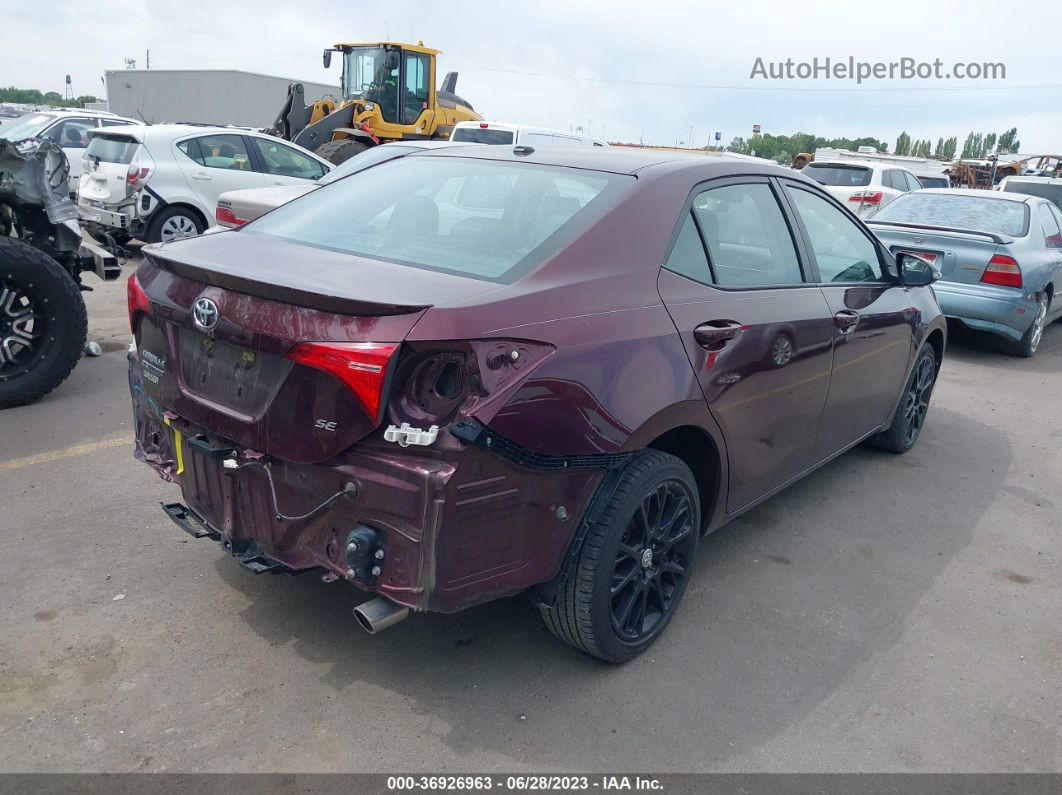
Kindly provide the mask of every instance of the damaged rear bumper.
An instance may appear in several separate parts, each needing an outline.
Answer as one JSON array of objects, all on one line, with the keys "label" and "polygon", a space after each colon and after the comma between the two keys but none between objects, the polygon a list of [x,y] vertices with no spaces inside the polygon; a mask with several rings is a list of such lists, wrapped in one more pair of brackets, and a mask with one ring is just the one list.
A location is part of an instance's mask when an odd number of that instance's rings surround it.
[{"label": "damaged rear bumper", "polygon": [[552,467],[532,460],[523,462],[443,430],[432,447],[406,448],[385,441],[380,430],[332,460],[316,464],[296,464],[233,447],[159,407],[144,391],[139,358],[130,354],[130,380],[136,427],[136,456],[182,489],[183,502],[164,507],[170,518],[192,535],[213,537],[244,566],[259,573],[318,571],[327,580],[341,579],[415,610],[452,612],[545,583],[557,574],[579,521],[606,468],[600,466]]}]

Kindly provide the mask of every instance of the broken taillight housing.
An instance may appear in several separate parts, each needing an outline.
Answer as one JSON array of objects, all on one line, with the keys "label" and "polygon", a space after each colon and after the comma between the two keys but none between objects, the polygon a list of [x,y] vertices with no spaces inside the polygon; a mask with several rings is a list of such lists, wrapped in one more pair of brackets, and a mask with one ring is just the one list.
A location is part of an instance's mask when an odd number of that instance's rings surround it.
[{"label": "broken taillight housing", "polygon": [[397,367],[389,404],[390,417],[395,424],[407,422],[414,426],[447,425],[461,414],[487,417],[508,399],[509,395],[523,383],[526,378],[554,349],[551,345],[521,340],[494,339],[461,341],[424,341],[406,342]]},{"label": "broken taillight housing", "polygon": [[127,190],[127,194],[131,194],[145,184],[155,168],[155,163],[141,145],[128,167],[125,180]]},{"label": "broken taillight housing", "polygon": [[127,283],[127,304],[131,331],[135,336],[137,317],[138,313],[151,314],[150,303],[145,291],[140,284],[135,272],[129,276]]},{"label": "broken taillight housing", "polygon": [[350,342],[304,342],[298,344],[287,354],[287,358],[298,363],[327,372],[341,380],[360,402],[368,414],[377,424],[382,420],[383,406],[386,388],[400,343]]},{"label": "broken taillight housing", "polygon": [[980,279],[982,283],[1000,286],[1020,288],[1023,286],[1022,273],[1016,260],[1008,255],[996,254],[991,259]]}]

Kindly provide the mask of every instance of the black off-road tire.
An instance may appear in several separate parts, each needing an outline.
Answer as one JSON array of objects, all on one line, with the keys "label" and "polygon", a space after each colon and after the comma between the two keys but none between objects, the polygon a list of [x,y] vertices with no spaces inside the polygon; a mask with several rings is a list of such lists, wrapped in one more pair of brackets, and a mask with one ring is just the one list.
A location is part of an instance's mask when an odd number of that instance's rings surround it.
[{"label": "black off-road tire", "polygon": [[370,147],[366,143],[353,138],[349,138],[325,142],[314,151],[316,155],[336,165],[340,164]]},{"label": "black off-road tire", "polygon": [[[189,237],[198,236],[205,231],[206,225],[200,217],[197,212],[185,206],[169,206],[158,209],[152,216],[147,228],[146,237],[146,242],[151,243],[169,242],[164,237],[163,232],[168,222],[173,221],[177,222],[184,226],[191,225],[195,231]],[[173,238],[177,239],[187,239],[185,238]]]},{"label": "black off-road tire", "polygon": [[[684,462],[672,455],[653,450],[647,450],[638,454],[624,466],[606,503],[595,510],[578,554],[566,568],[554,606],[540,608],[543,619],[551,632],[563,641],[597,658],[612,663],[626,662],[646,650],[663,632],[677,608],[688,582],[700,529],[700,509],[697,486],[693,475]],[[684,541],[685,574],[673,593],[669,608],[651,629],[635,641],[623,639],[613,625],[612,589],[617,571],[617,557],[623,558],[620,545],[635,522],[635,514],[650,495],[663,484],[673,485],[689,499],[691,531]]]},{"label": "black off-road tire", "polygon": [[[871,445],[895,453],[902,454],[913,448],[923,428],[938,370],[935,350],[928,344],[921,350],[906,384],[891,424],[888,429],[877,434],[868,440]],[[918,412],[917,426],[912,432],[912,408]],[[927,368],[932,377],[927,386],[923,382],[926,377]]]},{"label": "black off-road tire", "polygon": [[[10,368],[4,355],[0,360],[0,409],[23,405],[35,401],[53,390],[67,378],[78,362],[87,338],[87,312],[80,290],[72,277],[54,259],[23,241],[0,236],[0,339],[8,333],[13,284],[30,295],[42,314],[41,337],[34,345],[32,359],[27,360],[24,367]],[[30,352],[24,349],[15,358],[21,364],[21,356]]]}]

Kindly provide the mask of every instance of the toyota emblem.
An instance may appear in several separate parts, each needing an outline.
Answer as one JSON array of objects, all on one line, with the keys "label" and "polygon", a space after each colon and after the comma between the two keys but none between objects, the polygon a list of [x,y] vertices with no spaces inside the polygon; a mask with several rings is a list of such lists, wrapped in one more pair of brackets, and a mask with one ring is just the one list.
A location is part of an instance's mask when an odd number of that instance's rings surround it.
[{"label": "toyota emblem", "polygon": [[211,332],[216,326],[219,319],[219,309],[215,302],[208,298],[202,297],[195,301],[192,314],[195,326],[204,331]]}]

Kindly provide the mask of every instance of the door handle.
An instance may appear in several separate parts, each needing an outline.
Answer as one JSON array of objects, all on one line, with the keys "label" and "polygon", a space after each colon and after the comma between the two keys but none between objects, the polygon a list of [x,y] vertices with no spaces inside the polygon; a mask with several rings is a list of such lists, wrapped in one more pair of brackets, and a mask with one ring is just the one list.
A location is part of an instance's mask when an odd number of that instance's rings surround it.
[{"label": "door handle", "polygon": [[842,334],[848,334],[855,330],[860,320],[860,316],[858,312],[846,309],[837,312],[834,316],[834,320],[835,326],[839,329]]},{"label": "door handle", "polygon": [[710,321],[697,326],[694,330],[694,338],[701,347],[719,349],[739,335],[743,328],[741,324],[734,321],[725,320],[721,321]]},{"label": "door handle", "polygon": [[192,175],[194,179],[201,181],[211,181],[212,177],[207,174],[203,172],[197,172]]}]

